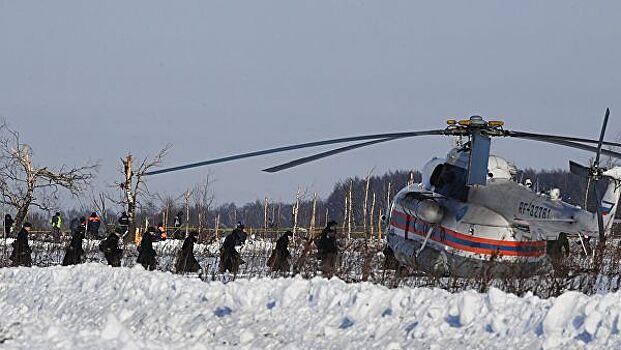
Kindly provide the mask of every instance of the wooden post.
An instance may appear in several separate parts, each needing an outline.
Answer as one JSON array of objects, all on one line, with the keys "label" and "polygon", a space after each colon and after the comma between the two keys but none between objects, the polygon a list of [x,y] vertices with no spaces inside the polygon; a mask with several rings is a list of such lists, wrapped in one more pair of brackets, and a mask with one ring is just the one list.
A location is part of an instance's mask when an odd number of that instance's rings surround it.
[{"label": "wooden post", "polygon": [[136,219],[136,194],[133,189],[133,156],[129,153],[124,160],[122,159],[123,164],[124,168],[124,173],[125,177],[124,182],[122,186],[127,204],[127,212],[129,220],[128,231],[128,240],[135,240],[135,234],[137,226]]},{"label": "wooden post", "polygon": [[318,197],[317,193],[314,193],[313,197],[313,201],[311,217],[309,227],[309,237],[312,239],[314,237],[314,233],[316,222],[316,218],[317,198]]},{"label": "wooden post", "polygon": [[377,194],[373,193],[372,200],[370,216],[369,215],[370,221],[370,233],[369,237],[372,239],[374,236],[374,221],[375,209],[376,199],[376,195]]},{"label": "wooden post", "polygon": [[380,208],[378,218],[378,240],[381,240],[382,238],[382,223],[381,219],[382,215],[382,211]]},{"label": "wooden post", "polygon": [[325,221],[323,226],[327,225],[329,218],[329,208],[326,208],[325,219]]},{"label": "wooden post", "polygon": [[352,202],[353,184],[353,180],[350,180],[349,199],[348,203],[349,207],[348,208],[348,219],[347,223],[348,231],[347,239],[351,241],[352,221],[352,216],[353,218],[352,211],[352,206],[353,208]]},{"label": "wooden post", "polygon": [[268,199],[266,196],[264,199],[264,223],[263,238],[265,239],[266,235],[267,237],[268,223]]},{"label": "wooden post", "polygon": [[298,188],[296,195],[296,201],[294,206],[293,207],[293,217],[294,221],[293,230],[293,238],[295,239],[297,233],[298,225],[299,202],[300,196],[300,188]]},{"label": "wooden post", "polygon": [[368,202],[369,190],[371,174],[368,174],[366,180],[365,193],[364,197],[363,210],[363,230],[366,234],[367,230],[367,220]]},{"label": "wooden post", "polygon": [[220,215],[219,212],[215,218],[215,230],[214,228],[215,234],[215,238],[217,242],[219,239],[219,231],[220,219]]},{"label": "wooden post", "polygon": [[188,236],[189,226],[189,200],[192,193],[189,189],[184,193],[185,207],[186,212],[185,223],[185,234],[186,238]]},{"label": "wooden post", "polygon": [[349,206],[348,205],[348,194],[346,191],[344,199],[344,213],[342,227],[342,231],[345,232],[346,226],[347,225],[348,211]]}]

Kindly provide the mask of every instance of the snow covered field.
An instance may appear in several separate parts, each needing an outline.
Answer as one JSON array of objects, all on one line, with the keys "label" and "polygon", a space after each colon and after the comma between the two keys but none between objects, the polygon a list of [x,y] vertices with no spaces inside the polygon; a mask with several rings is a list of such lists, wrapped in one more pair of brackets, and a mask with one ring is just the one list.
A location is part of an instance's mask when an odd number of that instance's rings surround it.
[{"label": "snow covered field", "polygon": [[416,288],[391,289],[368,283],[348,284],[336,279],[242,279],[226,284],[219,282],[203,282],[197,279],[160,272],[148,272],[140,268],[112,268],[96,263],[68,267],[0,268],[0,349],[176,349],[251,348],[281,348],[354,349],[373,348],[458,349],[609,348],[621,349],[621,293],[589,296],[572,291],[546,301],[530,295],[521,298],[493,289],[485,295],[470,291],[453,294],[438,289]]}]

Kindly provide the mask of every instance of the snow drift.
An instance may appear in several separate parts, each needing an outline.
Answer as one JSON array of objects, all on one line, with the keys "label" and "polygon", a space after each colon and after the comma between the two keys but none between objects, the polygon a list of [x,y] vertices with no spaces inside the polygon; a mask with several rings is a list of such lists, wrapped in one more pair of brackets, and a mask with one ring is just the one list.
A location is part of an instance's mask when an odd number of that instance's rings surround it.
[{"label": "snow drift", "polygon": [[237,347],[248,348],[348,348],[355,349],[375,347],[394,349],[409,348],[453,349],[460,348],[493,349],[571,348],[594,347],[621,348],[620,324],[621,306],[619,293],[591,296],[570,292],[546,301],[530,295],[519,297],[493,289],[485,295],[471,291],[453,294],[437,289],[391,289],[367,283],[348,284],[336,279],[262,279],[240,280],[231,283],[211,282],[160,272],[148,272],[140,268],[112,268],[99,264],[85,264],[72,267],[20,268],[0,268],[0,347],[11,349],[42,349],[65,348],[96,349],[204,349]]}]

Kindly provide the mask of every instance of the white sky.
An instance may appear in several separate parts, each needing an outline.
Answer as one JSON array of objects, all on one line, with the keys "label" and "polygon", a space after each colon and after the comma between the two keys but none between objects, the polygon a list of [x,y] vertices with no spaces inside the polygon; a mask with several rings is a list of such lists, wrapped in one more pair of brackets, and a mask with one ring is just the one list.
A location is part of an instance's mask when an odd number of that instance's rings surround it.
[{"label": "white sky", "polygon": [[[610,107],[609,139],[621,134],[621,2],[573,1],[435,1],[282,1],[131,1],[84,2],[80,1],[0,1],[0,113],[33,146],[38,160],[43,164],[79,163],[86,160],[100,160],[99,189],[118,178],[119,159],[129,151],[141,156],[154,153],[167,143],[175,145],[165,165],[170,166],[286,144],[367,133],[442,128],[446,118],[476,114],[506,120],[507,128],[597,138],[605,107]],[[209,171],[217,181],[214,188],[218,202],[245,202],[266,196],[278,200],[292,200],[299,185],[326,195],[336,180],[354,175],[363,176],[374,167],[377,174],[393,169],[420,168],[431,155],[444,155],[451,140],[426,138],[400,141],[357,151],[273,175],[261,173],[260,169],[307,154],[303,151],[152,177],[149,183],[152,191],[178,193],[198,182]],[[520,167],[567,168],[567,159],[585,162],[591,154],[525,141],[495,140],[493,151],[515,162]]]}]

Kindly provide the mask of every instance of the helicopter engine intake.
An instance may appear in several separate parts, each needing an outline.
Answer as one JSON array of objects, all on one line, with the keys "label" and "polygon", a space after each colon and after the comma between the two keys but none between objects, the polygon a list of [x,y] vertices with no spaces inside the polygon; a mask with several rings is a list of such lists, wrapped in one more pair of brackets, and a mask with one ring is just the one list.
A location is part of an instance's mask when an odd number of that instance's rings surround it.
[{"label": "helicopter engine intake", "polygon": [[424,221],[435,224],[440,223],[444,216],[444,208],[436,201],[432,199],[422,199],[414,198],[406,195],[401,204],[405,212],[410,215]]}]

